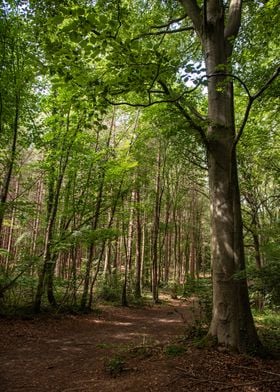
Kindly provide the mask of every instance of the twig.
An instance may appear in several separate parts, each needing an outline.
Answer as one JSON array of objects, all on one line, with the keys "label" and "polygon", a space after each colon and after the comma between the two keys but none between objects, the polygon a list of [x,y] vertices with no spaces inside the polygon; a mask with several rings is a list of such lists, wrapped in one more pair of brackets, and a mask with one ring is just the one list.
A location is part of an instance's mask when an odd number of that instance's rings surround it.
[{"label": "twig", "polygon": [[[174,368],[193,378],[195,380],[190,380],[190,383],[195,384],[204,383],[206,382],[214,384],[222,384],[223,386],[223,390],[227,389],[231,389],[240,387],[252,385],[262,383],[266,383],[279,382],[280,380],[279,381],[274,379],[265,380],[261,379],[262,380],[256,380],[248,382],[235,384],[231,385],[225,385],[225,383],[217,380],[209,379],[201,379],[197,376],[193,374],[186,369],[179,367]],[[233,365],[234,367],[242,369],[259,371],[275,376],[280,377],[280,375],[276,373],[258,369],[242,366]],[[183,386],[186,387],[190,384]]]},{"label": "twig", "polygon": [[257,368],[247,367],[245,366],[233,365],[233,367],[241,369],[250,370],[251,370],[264,373],[275,376],[280,377],[280,374],[269,371],[264,370]]},{"label": "twig", "polygon": [[[267,380],[257,380],[250,382],[236,384],[232,385],[225,386],[224,385],[223,390],[228,389],[238,388],[240,387],[252,385],[260,383],[267,383],[278,382],[274,379],[271,379]],[[211,383],[211,380],[210,381]]]},{"label": "twig", "polygon": [[190,372],[186,369],[179,367],[174,368],[176,369],[195,379],[195,380],[191,381],[193,382],[197,381],[198,382],[209,382],[214,383],[221,384],[225,385],[223,384],[225,383],[217,380],[205,379],[201,379],[197,376]]}]

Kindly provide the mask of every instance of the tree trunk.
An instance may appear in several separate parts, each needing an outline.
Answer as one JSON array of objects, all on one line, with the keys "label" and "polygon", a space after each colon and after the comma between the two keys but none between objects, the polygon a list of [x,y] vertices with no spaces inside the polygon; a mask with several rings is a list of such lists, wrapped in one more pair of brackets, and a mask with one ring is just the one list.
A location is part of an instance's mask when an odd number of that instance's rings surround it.
[{"label": "tree trunk", "polygon": [[162,197],[161,180],[161,156],[160,145],[157,160],[157,170],[156,185],[155,202],[154,213],[153,228],[151,249],[152,253],[152,287],[153,300],[156,304],[159,302],[158,283],[158,263],[159,265],[158,253],[159,229],[160,223],[161,197]]},{"label": "tree trunk", "polygon": [[[16,93],[15,100],[15,113],[12,128],[13,133],[12,140],[10,155],[7,165],[7,169],[3,183],[0,195],[0,242],[1,240],[1,235],[6,206],[9,189],[16,158],[17,142],[19,125],[20,107],[20,97],[19,93]],[[0,246],[1,248],[1,241]]]},{"label": "tree trunk", "polygon": [[[235,130],[234,117],[233,84],[222,75],[227,71],[228,61],[226,43],[224,36],[224,15],[220,5],[216,2],[212,1],[207,14],[205,41],[205,55],[208,80],[208,118],[210,125],[208,129],[208,166],[211,207],[212,248],[213,268],[213,314],[209,334],[217,338],[218,343],[227,345],[240,351],[255,350],[259,343],[250,309],[248,292],[246,279],[235,279],[234,274],[245,269],[244,251],[239,189],[237,172],[236,151],[234,147]],[[218,69],[224,69],[219,76]]]},{"label": "tree trunk", "polygon": [[181,0],[182,4],[191,19],[202,44],[205,59],[208,81],[208,131],[206,137],[206,142],[208,157],[208,166],[211,212],[213,283],[213,312],[209,335],[217,339],[218,344],[223,344],[239,351],[255,352],[259,350],[260,345],[250,309],[247,283],[246,279],[235,279],[234,274],[245,269],[244,251],[240,202],[236,157],[233,84],[226,75],[232,72],[230,64],[234,38],[238,35],[241,17],[241,0],[231,0],[225,25],[225,6],[218,0],[208,0],[201,11],[195,0]]},{"label": "tree trunk", "polygon": [[141,221],[140,202],[141,204],[140,192],[139,188],[138,188],[135,193],[136,212],[136,230],[137,234],[136,243],[135,269],[135,298],[141,298],[141,279],[142,257],[142,232]]},{"label": "tree trunk", "polygon": [[[106,246],[107,242],[106,238],[102,244],[102,246],[98,260],[98,261],[94,275],[90,286],[90,290],[88,304],[88,309],[91,309],[93,301],[93,289],[99,273],[101,263]],[[113,224],[118,202],[121,192],[122,187],[123,179],[122,179],[119,186],[118,192],[114,200],[114,202],[110,216],[108,224],[107,229],[111,229]],[[105,275],[105,279],[107,279],[106,272],[110,263],[110,253],[108,256],[107,264],[106,270],[104,265]],[[109,249],[111,248],[111,244],[109,244]]]}]

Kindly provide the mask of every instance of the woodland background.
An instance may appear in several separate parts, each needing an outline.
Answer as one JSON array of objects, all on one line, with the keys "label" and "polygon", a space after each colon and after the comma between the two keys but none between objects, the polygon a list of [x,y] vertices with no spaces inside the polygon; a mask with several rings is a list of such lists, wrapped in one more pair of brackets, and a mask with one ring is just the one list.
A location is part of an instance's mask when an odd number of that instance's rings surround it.
[{"label": "woodland background", "polygon": [[[146,33],[145,26],[152,23],[163,24],[162,9],[172,6],[171,2],[164,2],[150,12],[147,4],[140,17],[132,6],[128,15],[129,3],[99,1],[93,13],[86,1],[2,1],[0,13],[0,239],[0,277],[1,311],[8,314],[18,308],[86,310],[101,299],[126,304],[142,302],[145,296],[153,295],[154,300],[158,300],[158,291],[168,291],[174,296],[188,296],[195,292],[200,294],[203,301],[211,308],[211,273],[209,200],[205,150],[197,141],[197,135],[185,122],[169,100],[154,104],[154,85],[143,85],[143,73],[148,77],[156,72],[155,61],[158,56],[176,90],[186,86],[193,91],[185,99],[202,113],[207,111],[203,62],[193,35],[183,42],[178,34],[166,34],[164,45],[162,35]],[[246,256],[251,303],[259,310],[278,311],[280,303],[280,261],[279,180],[280,176],[279,81],[276,81],[254,105],[238,147],[238,158]],[[248,88],[254,90],[266,80],[277,64],[279,29],[275,1],[262,2],[244,1],[244,24],[235,53],[235,70]],[[236,80],[235,85],[236,120],[241,122],[246,102],[243,85]],[[157,281],[151,295],[153,272],[157,270]],[[178,28],[184,28],[178,20]],[[147,65],[141,70],[141,62]]]}]

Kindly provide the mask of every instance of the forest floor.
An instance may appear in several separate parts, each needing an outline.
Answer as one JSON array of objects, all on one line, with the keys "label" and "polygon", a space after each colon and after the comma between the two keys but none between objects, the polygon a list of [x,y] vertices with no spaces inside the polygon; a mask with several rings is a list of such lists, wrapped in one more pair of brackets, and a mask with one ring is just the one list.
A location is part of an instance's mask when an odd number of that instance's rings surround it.
[{"label": "forest floor", "polygon": [[72,391],[91,392],[116,392],[129,391],[133,392],[220,391],[280,391],[280,360],[264,360],[211,349],[200,349],[186,343],[183,338],[188,327],[194,323],[195,307],[193,301],[170,300],[161,305],[129,308],[106,306],[100,306],[99,312],[85,315],[59,315],[55,316],[43,315],[28,319],[0,319],[0,390],[4,392],[24,391],[29,392],[68,392]]}]

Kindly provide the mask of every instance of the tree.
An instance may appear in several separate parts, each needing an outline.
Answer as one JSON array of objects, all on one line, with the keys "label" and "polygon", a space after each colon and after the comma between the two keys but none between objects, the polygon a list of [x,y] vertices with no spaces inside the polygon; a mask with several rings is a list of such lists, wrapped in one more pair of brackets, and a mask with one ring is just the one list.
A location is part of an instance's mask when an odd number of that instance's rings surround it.
[{"label": "tree", "polygon": [[260,344],[251,314],[246,279],[235,280],[234,274],[245,269],[244,251],[241,214],[236,155],[236,145],[241,135],[242,129],[236,134],[234,115],[234,100],[233,81],[229,76],[232,72],[232,60],[233,46],[239,31],[241,22],[242,0],[232,0],[227,10],[224,4],[216,0],[206,1],[201,9],[197,2],[192,0],[181,0],[182,5],[190,18],[201,43],[206,66],[208,94],[208,128],[206,133],[202,132],[201,135],[207,149],[211,209],[213,285],[213,314],[209,334],[217,339],[219,343],[224,344],[240,351],[259,350]]},{"label": "tree", "polygon": [[[20,9],[14,4],[2,4],[0,10],[0,33],[1,37],[0,44],[1,53],[0,62],[1,69],[0,76],[0,143],[4,146],[0,161],[1,168],[0,187],[0,236],[3,226],[3,222],[6,212],[9,207],[9,192],[14,169],[16,165],[19,145],[24,145],[25,141],[24,138],[30,137],[25,128],[25,132],[20,132],[20,126],[28,127],[27,112],[32,112],[29,105],[31,100],[36,70],[32,56],[36,56],[34,42],[31,38],[32,32],[29,24],[25,21]],[[27,50],[25,47],[25,41],[30,39],[30,44]]]}]

